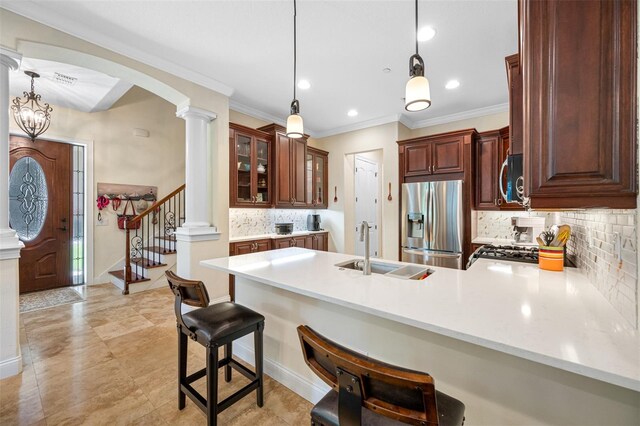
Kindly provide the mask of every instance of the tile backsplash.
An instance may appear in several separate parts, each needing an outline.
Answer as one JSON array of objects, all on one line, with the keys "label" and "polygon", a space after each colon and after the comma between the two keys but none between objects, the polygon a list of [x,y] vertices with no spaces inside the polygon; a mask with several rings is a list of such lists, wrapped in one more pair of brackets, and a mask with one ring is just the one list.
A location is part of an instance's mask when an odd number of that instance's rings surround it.
[{"label": "tile backsplash", "polygon": [[306,231],[306,227],[307,215],[316,212],[314,210],[272,209],[253,209],[231,208],[229,215],[229,230],[231,238],[275,233],[275,223],[290,222],[294,223],[294,231]]},{"label": "tile backsplash", "polygon": [[[545,216],[547,227],[556,224],[569,224],[572,229],[572,235],[567,247],[568,252],[575,260],[577,266],[588,277],[590,281],[609,301],[618,312],[631,324],[638,328],[638,297],[637,216],[637,210],[591,210],[551,212],[476,212],[476,237],[505,238],[513,239],[513,233],[509,219],[514,216]],[[615,247],[619,235],[620,251],[621,260],[615,259]]]}]

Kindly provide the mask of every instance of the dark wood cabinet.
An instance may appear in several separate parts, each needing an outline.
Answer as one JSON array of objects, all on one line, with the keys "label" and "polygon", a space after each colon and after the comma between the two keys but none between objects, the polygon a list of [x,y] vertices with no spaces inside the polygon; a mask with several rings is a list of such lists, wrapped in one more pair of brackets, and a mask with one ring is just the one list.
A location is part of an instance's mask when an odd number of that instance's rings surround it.
[{"label": "dark wood cabinet", "polygon": [[301,236],[292,236],[273,238],[272,241],[272,249],[279,249],[284,248],[295,247],[306,248],[306,244],[307,236],[303,235]]},{"label": "dark wood cabinet", "polygon": [[314,148],[307,147],[306,168],[306,198],[308,207],[313,208],[326,209],[328,206],[327,194],[328,180],[328,152]]},{"label": "dark wood cabinet", "polygon": [[306,138],[297,138],[299,139],[288,138],[285,133],[285,128],[276,124],[272,124],[258,129],[271,135],[274,142],[274,146],[275,168],[274,172],[275,184],[275,207],[284,208],[307,207],[306,194],[306,171],[307,143]]},{"label": "dark wood cabinet", "polygon": [[514,54],[505,58],[507,75],[507,79],[509,95],[509,146],[510,154],[519,155],[523,154],[523,100],[522,75],[520,71],[520,54]]},{"label": "dark wood cabinet", "polygon": [[271,239],[262,239],[260,240],[254,240],[230,243],[230,256],[240,255],[245,254],[267,251],[271,249]]},{"label": "dark wood cabinet", "polygon": [[437,174],[460,173],[464,172],[463,137],[456,132],[449,134],[444,134],[411,139],[398,142],[403,153],[404,161],[404,165],[403,175],[406,177],[432,175]]},{"label": "dark wood cabinet", "polygon": [[273,194],[271,176],[271,142],[269,134],[232,123],[229,123],[230,160],[230,207],[270,207],[273,203]]},{"label": "dark wood cabinet", "polygon": [[321,233],[317,233],[311,234],[306,237],[305,248],[322,251],[328,251],[328,232],[323,232]]},{"label": "dark wood cabinet", "polygon": [[499,192],[498,186],[500,161],[499,163],[500,137],[500,132],[497,130],[479,133],[475,142],[475,188],[475,206],[476,210],[500,210],[499,203],[502,199]]},{"label": "dark wood cabinet", "polygon": [[545,209],[602,207],[619,208],[635,208],[637,199],[636,107],[637,99],[637,0],[599,1],[578,1],[558,0],[534,1],[520,0],[521,61],[523,84],[523,127],[525,195],[530,197],[531,207]]},{"label": "dark wood cabinet", "polygon": [[509,126],[499,130],[495,130],[479,133],[476,138],[475,145],[475,201],[474,205],[476,210],[523,210],[522,206],[516,203],[507,203],[501,195],[500,184],[501,179],[503,191],[506,187],[506,176],[500,176],[501,167],[510,150]]}]

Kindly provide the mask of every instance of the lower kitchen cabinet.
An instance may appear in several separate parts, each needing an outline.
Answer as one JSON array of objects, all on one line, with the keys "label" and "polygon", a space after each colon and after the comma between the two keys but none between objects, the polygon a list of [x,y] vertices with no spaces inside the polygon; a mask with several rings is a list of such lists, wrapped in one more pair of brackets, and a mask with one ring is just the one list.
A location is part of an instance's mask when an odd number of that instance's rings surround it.
[{"label": "lower kitchen cabinet", "polygon": [[321,251],[328,251],[328,233],[317,233],[308,235],[306,238],[305,248]]},{"label": "lower kitchen cabinet", "polygon": [[277,249],[293,247],[297,247],[306,248],[306,242],[307,236],[293,236],[277,238],[272,239],[272,249]]},{"label": "lower kitchen cabinet", "polygon": [[271,239],[262,239],[260,240],[256,240],[237,242],[230,243],[230,256],[231,256],[267,251],[271,249]]}]

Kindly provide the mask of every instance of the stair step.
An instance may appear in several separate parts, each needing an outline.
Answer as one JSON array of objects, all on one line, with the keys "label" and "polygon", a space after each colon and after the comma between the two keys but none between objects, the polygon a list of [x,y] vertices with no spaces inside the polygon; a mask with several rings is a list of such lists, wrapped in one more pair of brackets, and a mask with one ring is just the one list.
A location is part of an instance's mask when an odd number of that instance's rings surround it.
[{"label": "stair step", "polygon": [[[129,282],[132,283],[148,281],[151,279],[147,278],[143,278],[143,277],[132,272],[131,276],[132,276],[133,280]],[[115,270],[117,271],[109,271],[109,274],[123,281],[124,281],[124,271],[120,270]]]},{"label": "stair step", "polygon": [[131,260],[131,264],[134,264],[144,268],[149,269],[157,268],[167,266],[167,264],[159,262],[157,263],[150,262],[150,259],[145,258],[143,259]]},{"label": "stair step", "polygon": [[153,247],[145,247],[144,249],[145,251],[157,253],[162,254],[175,254],[176,250],[169,247],[155,246],[151,246]]}]

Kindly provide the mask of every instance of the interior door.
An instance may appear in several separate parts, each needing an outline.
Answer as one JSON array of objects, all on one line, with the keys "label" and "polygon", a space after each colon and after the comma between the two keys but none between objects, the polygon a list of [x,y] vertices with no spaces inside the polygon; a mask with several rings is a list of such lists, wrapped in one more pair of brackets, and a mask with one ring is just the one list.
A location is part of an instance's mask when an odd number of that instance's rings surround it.
[{"label": "interior door", "polygon": [[364,242],[360,240],[360,227],[363,220],[366,220],[371,228],[369,229],[370,245],[370,257],[376,257],[380,256],[378,244],[378,207],[379,192],[378,173],[378,164],[356,156],[355,161],[355,208],[356,240],[355,253],[360,256],[364,255]]},{"label": "interior door", "polygon": [[71,161],[72,145],[41,140],[32,141],[24,137],[10,136],[10,179],[9,190],[10,226],[17,232],[20,239],[25,245],[19,261],[20,293],[72,285],[70,254],[71,242],[71,180],[72,174]]}]

